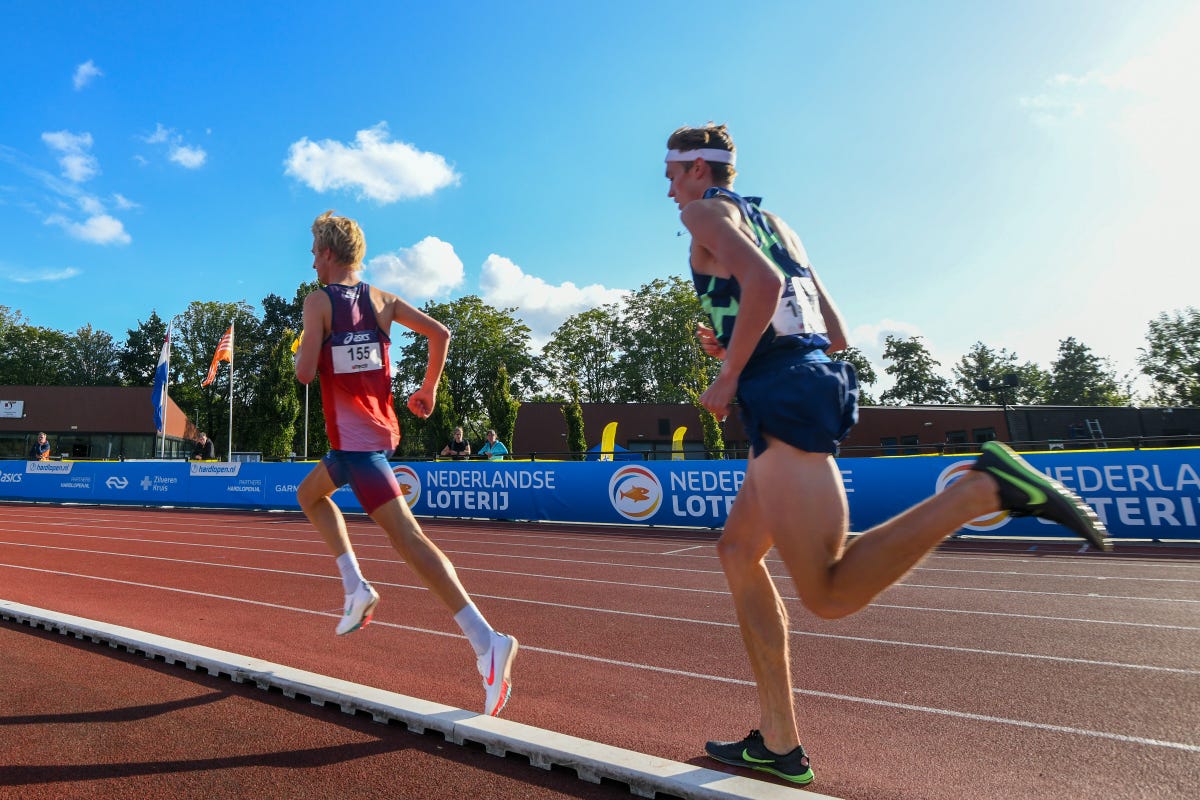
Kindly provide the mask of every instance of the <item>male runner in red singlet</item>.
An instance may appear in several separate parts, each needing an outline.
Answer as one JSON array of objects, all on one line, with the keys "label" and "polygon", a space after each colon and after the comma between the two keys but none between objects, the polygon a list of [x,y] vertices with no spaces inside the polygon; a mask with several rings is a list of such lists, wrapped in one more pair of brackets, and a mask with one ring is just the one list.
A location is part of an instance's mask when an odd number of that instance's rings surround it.
[{"label": "male runner in red singlet", "polygon": [[394,548],[450,611],[477,653],[477,666],[485,681],[485,713],[498,716],[511,692],[510,671],[518,646],[516,638],[493,630],[468,596],[448,558],[425,536],[405,500],[387,460],[400,441],[399,425],[394,413],[389,352],[391,322],[398,323],[429,339],[428,365],[423,385],[408,399],[407,408],[418,417],[427,418],[434,409],[436,387],[443,370],[450,336],[446,327],[396,296],[364,283],[359,276],[366,242],[356,221],[328,212],[317,218],[312,225],[314,265],[322,289],[307,295],[303,309],[303,335],[296,356],[296,377],[307,385],[319,372],[323,407],[331,449],[298,487],[298,502],[336,557],[345,590],[345,612],[335,631],[343,636],[368,624],[380,598],[363,576],[350,543],[343,516],[330,495],[348,482],[368,515],[385,530]]},{"label": "male runner in red singlet", "polygon": [[839,618],[856,612],[918,564],[941,541],[973,518],[1002,510],[1056,521],[1099,548],[1106,548],[1105,529],[1095,512],[1071,491],[1040,473],[1000,442],[987,442],[971,471],[937,495],[848,541],[848,498],[832,455],[857,419],[858,382],[849,363],[828,359],[826,351],[846,348],[843,320],[812,268],[797,236],[781,219],[760,209],[761,200],[733,193],[735,147],[724,125],[677,129],[668,139],[666,162],[669,191],[692,238],[690,260],[695,287],[712,324],[696,331],[705,352],[723,361],[719,375],[699,399],[705,408],[723,420],[736,401],[752,446],[744,480],[717,546],[758,687],[760,723],[743,741],[706,743],[706,753],[719,761],[777,775],[799,785],[814,780],[808,757],[799,741],[790,680],[787,613],[765,564],[766,553],[776,547],[804,605],[820,617]]}]

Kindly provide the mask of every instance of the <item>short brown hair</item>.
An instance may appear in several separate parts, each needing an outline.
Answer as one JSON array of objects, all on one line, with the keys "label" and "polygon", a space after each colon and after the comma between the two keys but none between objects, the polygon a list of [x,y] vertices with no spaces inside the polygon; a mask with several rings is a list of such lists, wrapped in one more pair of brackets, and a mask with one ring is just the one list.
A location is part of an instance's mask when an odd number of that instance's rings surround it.
[{"label": "short brown hair", "polygon": [[338,263],[356,269],[360,267],[366,251],[365,237],[357,222],[347,217],[334,216],[334,212],[330,210],[315,219],[312,228],[315,246],[319,249],[329,249]]},{"label": "short brown hair", "polygon": [[[705,148],[725,150],[735,154],[736,148],[725,124],[718,125],[711,123],[702,127],[682,127],[673,132],[667,142],[667,148],[684,151]],[[737,174],[735,168],[729,164],[707,161],[716,183],[731,184]],[[685,169],[690,169],[691,162],[684,162]]]}]

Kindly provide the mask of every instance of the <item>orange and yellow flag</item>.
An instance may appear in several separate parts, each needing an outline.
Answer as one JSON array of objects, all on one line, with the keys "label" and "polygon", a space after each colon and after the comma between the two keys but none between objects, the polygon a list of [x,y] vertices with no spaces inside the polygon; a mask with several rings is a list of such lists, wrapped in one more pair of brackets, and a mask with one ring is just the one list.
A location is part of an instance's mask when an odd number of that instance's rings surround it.
[{"label": "orange and yellow flag", "polygon": [[209,386],[215,379],[219,362],[224,361],[228,362],[232,364],[234,331],[232,324],[222,337],[219,343],[208,372],[206,379],[202,382],[202,386]]}]

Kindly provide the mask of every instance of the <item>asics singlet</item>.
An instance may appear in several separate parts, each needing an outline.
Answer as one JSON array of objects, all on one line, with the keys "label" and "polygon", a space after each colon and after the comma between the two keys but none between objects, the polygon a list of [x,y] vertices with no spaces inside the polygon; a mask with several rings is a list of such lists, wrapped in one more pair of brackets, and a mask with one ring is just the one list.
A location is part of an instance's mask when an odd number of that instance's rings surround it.
[{"label": "asics singlet", "polygon": [[394,410],[389,352],[390,339],[378,326],[368,284],[361,282],[353,286],[332,284],[322,288],[331,301],[331,333],[322,344],[318,367],[322,400],[328,437],[333,450],[360,451],[393,451],[400,441],[399,424]]},{"label": "asics singlet", "polygon": [[[741,196],[722,187],[711,187],[704,193],[703,198],[723,197],[733,201],[739,207],[755,238],[756,244],[784,280],[784,289],[771,323],[763,333],[752,355],[751,359],[775,349],[825,350],[830,346],[825,322],[821,314],[818,293],[807,258],[803,253],[792,254],[759,207],[762,198]],[[722,278],[693,272],[694,286],[704,309],[709,316],[717,339],[723,347],[727,347],[732,336],[739,308],[740,286],[735,278]]]}]

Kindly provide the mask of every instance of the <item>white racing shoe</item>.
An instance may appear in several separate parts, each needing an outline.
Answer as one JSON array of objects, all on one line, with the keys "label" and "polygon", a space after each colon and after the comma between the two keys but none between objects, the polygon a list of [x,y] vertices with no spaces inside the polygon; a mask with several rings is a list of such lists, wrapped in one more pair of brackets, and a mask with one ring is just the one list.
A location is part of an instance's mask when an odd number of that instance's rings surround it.
[{"label": "white racing shoe", "polygon": [[477,665],[483,681],[486,694],[485,701],[485,713],[491,716],[497,716],[505,706],[511,693],[511,666],[518,649],[518,640],[510,635],[492,632],[490,648],[482,655],[478,657]]},{"label": "white racing shoe", "polygon": [[370,621],[380,598],[377,592],[368,584],[364,582],[355,592],[345,596],[345,611],[336,628],[336,635],[344,635],[355,631],[367,625]]}]

